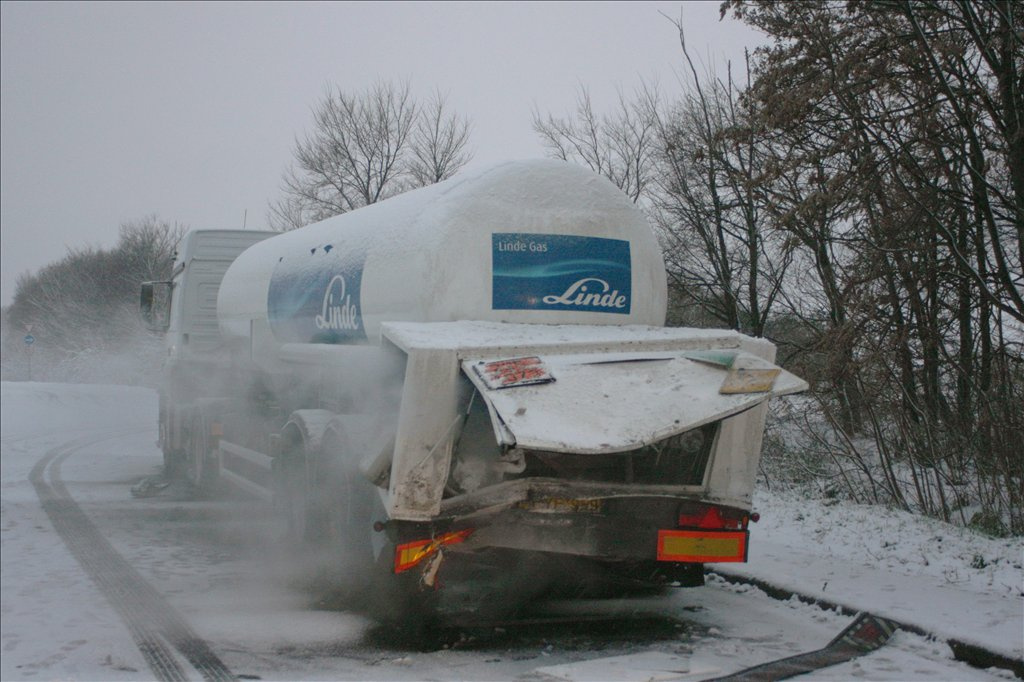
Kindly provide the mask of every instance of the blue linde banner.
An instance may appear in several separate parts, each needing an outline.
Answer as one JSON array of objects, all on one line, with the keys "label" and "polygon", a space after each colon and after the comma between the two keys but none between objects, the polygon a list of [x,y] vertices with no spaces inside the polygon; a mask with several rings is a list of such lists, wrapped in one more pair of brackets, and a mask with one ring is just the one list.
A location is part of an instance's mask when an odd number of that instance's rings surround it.
[{"label": "blue linde banner", "polygon": [[515,233],[493,233],[492,238],[492,307],[496,310],[573,310],[629,314],[631,303],[631,266],[629,242],[624,240],[577,236]]},{"label": "blue linde banner", "polygon": [[281,260],[274,269],[268,291],[268,317],[272,333],[280,342],[318,343],[337,344],[358,341],[366,338],[361,312],[360,289],[365,256],[361,253],[342,253],[328,245],[312,250],[308,258],[302,257],[301,262],[289,262],[287,258]]}]

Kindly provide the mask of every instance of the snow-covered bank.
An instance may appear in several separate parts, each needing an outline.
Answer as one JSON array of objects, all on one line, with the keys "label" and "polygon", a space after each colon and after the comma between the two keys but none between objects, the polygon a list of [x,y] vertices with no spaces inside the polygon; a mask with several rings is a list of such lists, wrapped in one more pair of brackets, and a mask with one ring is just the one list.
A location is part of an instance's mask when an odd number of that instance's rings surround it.
[{"label": "snow-covered bank", "polygon": [[725,573],[756,578],[803,594],[912,624],[940,637],[974,643],[1019,660],[1024,653],[1024,538],[993,539],[968,529],[892,509],[841,502],[827,504],[795,495],[761,491],[755,495],[755,509],[763,515],[761,521],[753,526],[749,563],[717,566]]}]

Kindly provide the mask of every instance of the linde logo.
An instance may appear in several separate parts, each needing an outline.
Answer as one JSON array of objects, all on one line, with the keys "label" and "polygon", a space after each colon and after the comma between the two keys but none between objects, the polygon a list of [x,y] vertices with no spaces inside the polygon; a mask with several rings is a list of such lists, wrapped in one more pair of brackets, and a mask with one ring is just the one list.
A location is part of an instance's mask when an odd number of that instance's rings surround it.
[{"label": "linde logo", "polygon": [[630,314],[632,293],[630,246],[629,240],[578,235],[507,232],[492,234],[492,310],[532,310],[590,312],[624,315]]},{"label": "linde logo", "polygon": [[351,296],[346,290],[346,282],[343,275],[336,275],[331,280],[325,290],[321,311],[315,318],[315,326],[321,330],[342,331],[359,329],[359,316],[358,307],[351,302]]},{"label": "linde logo", "polygon": [[607,281],[593,277],[588,277],[575,281],[560,295],[546,295],[542,299],[545,304],[556,305],[582,306],[603,308],[622,309],[626,307],[626,296],[621,294],[617,290],[613,290]]}]

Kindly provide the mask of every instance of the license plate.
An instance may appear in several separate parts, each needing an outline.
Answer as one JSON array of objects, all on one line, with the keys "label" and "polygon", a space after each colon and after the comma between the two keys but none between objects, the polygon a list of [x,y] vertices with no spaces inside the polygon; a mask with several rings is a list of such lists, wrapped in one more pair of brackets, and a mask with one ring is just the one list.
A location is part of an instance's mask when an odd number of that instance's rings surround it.
[{"label": "license plate", "polygon": [[542,498],[525,500],[518,503],[517,508],[531,511],[544,512],[581,513],[600,514],[603,508],[603,499],[577,499],[544,497]]}]

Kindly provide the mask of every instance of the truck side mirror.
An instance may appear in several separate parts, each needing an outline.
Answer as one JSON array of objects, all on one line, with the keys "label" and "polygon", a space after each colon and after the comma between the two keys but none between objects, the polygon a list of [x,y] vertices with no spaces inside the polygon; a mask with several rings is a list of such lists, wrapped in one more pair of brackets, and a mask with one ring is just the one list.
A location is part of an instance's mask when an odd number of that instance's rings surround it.
[{"label": "truck side mirror", "polygon": [[140,315],[147,329],[154,331],[164,331],[169,327],[170,317],[171,289],[174,284],[170,281],[142,282],[140,294]]}]

